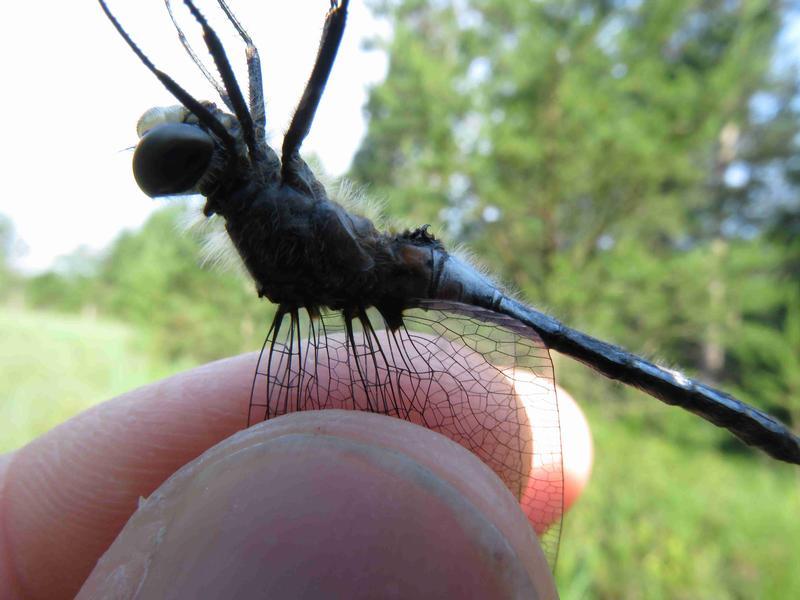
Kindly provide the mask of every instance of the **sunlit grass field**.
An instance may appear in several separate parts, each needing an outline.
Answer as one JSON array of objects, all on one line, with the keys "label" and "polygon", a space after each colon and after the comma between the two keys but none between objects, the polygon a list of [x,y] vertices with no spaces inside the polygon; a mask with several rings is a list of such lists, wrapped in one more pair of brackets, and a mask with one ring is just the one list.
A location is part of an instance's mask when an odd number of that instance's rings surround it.
[{"label": "sunlit grass field", "polygon": [[89,406],[177,371],[179,366],[159,365],[147,357],[147,340],[121,324],[85,317],[0,308],[0,453],[20,446]]},{"label": "sunlit grass field", "polygon": [[[587,412],[595,439],[595,467],[588,491],[565,520],[557,573],[562,598],[800,598],[800,478],[796,469],[748,452],[720,453],[705,437],[710,428],[695,417],[665,407],[656,428],[649,421],[615,418],[606,408],[576,394]],[[0,308],[0,451],[10,451],[88,406],[188,366],[156,364],[147,354],[148,341],[123,325],[86,318]],[[713,431],[708,438],[719,440]]]},{"label": "sunlit grass field", "polygon": [[[557,572],[558,587],[563,598],[772,598],[777,599],[800,598],[800,471],[794,466],[778,463],[756,452],[722,453],[709,444],[695,441],[692,436],[670,436],[665,433],[683,427],[700,432],[701,440],[708,429],[711,438],[719,439],[713,427],[691,415],[665,406],[662,417],[674,422],[661,433],[607,417],[589,403],[584,403],[594,435],[596,457],[591,482],[584,496],[565,519]],[[653,402],[643,396],[642,402]]]}]

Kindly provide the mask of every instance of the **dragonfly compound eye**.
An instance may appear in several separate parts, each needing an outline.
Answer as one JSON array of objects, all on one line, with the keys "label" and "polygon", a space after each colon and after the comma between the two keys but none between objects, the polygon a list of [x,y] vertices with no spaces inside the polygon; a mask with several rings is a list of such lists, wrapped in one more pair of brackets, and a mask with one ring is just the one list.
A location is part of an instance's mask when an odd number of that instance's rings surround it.
[{"label": "dragonfly compound eye", "polygon": [[151,197],[180,194],[193,193],[198,182],[206,172],[214,152],[214,143],[212,138],[197,126],[181,123],[168,123],[151,128],[141,139],[135,150],[133,161],[134,177],[141,190]]}]

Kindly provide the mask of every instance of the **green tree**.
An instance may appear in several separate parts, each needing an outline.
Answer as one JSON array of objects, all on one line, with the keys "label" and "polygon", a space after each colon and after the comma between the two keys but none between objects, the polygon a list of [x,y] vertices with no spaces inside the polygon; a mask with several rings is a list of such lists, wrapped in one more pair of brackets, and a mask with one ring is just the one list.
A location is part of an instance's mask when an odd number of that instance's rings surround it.
[{"label": "green tree", "polygon": [[10,295],[12,291],[19,283],[19,278],[15,273],[11,265],[11,261],[15,238],[14,229],[10,220],[4,215],[0,214],[0,300],[6,300]]},{"label": "green tree", "polygon": [[171,358],[190,356],[202,360],[209,360],[256,348],[266,333],[270,307],[257,301],[252,281],[234,272],[206,264],[204,248],[208,234],[181,230],[192,209],[179,205],[166,208],[154,214],[140,231],[123,234],[114,244],[103,261],[98,278],[100,305],[105,312],[153,332],[155,344],[159,351]]},{"label": "green tree", "polygon": [[[788,142],[797,132],[796,116],[787,100],[793,97],[794,78],[776,78],[770,66],[781,21],[780,3],[767,0],[728,1],[652,0],[647,2],[471,0],[453,3],[389,0],[372,4],[395,27],[392,39],[383,43],[391,60],[386,81],[372,89],[368,103],[369,130],[352,168],[352,175],[415,222],[442,222],[454,241],[463,241],[536,304],[553,308],[564,320],[631,347],[696,368],[712,379],[729,379],[733,370],[726,368],[744,317],[729,284],[747,274],[728,258],[734,243],[737,253],[759,254],[751,243],[761,225],[753,222],[731,226],[731,215],[742,214],[758,204],[759,185],[778,158],[785,162],[794,150]],[[752,115],[753,97],[779,93],[780,111],[760,120]],[[750,168],[753,184],[734,189],[723,181],[735,168]]]},{"label": "green tree", "polygon": [[32,308],[69,312],[78,312],[82,310],[92,310],[96,308],[97,283],[96,278],[99,260],[88,248],[81,247],[71,254],[58,258],[51,270],[28,278],[25,282],[25,291],[26,303]]},{"label": "green tree", "polygon": [[[665,362],[701,372],[702,377],[791,421],[800,418],[800,310],[797,285],[800,263],[797,73],[777,66],[784,4],[768,0],[451,0],[382,0],[371,4],[393,27],[393,37],[377,42],[389,53],[389,74],[369,95],[369,128],[351,173],[412,224],[431,222],[453,242],[463,242],[529,299],[570,324]],[[779,466],[705,452],[700,447],[742,448],[709,427],[653,401],[618,402],[638,392],[614,387],[570,361],[556,365],[561,378],[591,414],[603,414],[593,424],[599,451],[594,483],[572,520],[567,519],[566,551],[559,557],[564,597],[796,597],[796,543],[788,531],[796,513],[796,482],[792,471],[778,484],[766,483]],[[756,508],[745,487],[759,490],[759,499],[778,489],[772,501]]]}]

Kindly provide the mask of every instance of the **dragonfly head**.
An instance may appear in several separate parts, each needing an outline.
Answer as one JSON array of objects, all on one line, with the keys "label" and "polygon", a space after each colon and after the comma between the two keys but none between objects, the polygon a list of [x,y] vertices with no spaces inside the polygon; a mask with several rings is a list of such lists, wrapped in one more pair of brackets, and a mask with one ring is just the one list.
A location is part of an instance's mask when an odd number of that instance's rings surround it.
[{"label": "dragonfly head", "polygon": [[[154,107],[145,112],[137,123],[137,133],[139,140],[134,153],[133,164],[134,177],[141,190],[150,197],[192,194],[208,195],[219,183],[220,175],[227,163],[226,152],[211,133],[202,125],[194,114],[181,104],[167,107]],[[203,103],[233,135],[239,148],[243,150],[236,133],[238,125],[233,117],[223,112],[211,103]]]}]

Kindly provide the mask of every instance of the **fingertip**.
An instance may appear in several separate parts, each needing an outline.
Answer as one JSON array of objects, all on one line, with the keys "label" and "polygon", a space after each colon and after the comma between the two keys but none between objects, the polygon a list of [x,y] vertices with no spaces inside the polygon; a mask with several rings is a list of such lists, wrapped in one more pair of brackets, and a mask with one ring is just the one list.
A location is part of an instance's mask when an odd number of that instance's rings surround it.
[{"label": "fingertip", "polygon": [[256,355],[244,355],[207,365],[130,392],[89,409],[41,436],[15,453],[13,462],[8,468],[4,502],[6,543],[13,549],[12,559],[22,587],[29,597],[71,597],[136,508],[138,498],[151,492],[178,468],[242,427]]},{"label": "fingertip", "polygon": [[558,391],[561,428],[564,481],[564,508],[565,512],[575,503],[585,489],[590,479],[594,456],[593,441],[588,421],[580,407],[573,397],[565,390],[559,386]]},{"label": "fingertip", "polygon": [[382,597],[389,592],[399,597],[554,597],[555,592],[547,565],[513,497],[490,470],[463,448],[428,430],[403,421],[372,414],[331,410],[287,415],[234,435],[179,471],[144,503],[100,562],[78,597],[104,597],[112,590],[125,598],[130,590],[160,598],[169,589],[210,598],[250,593],[288,597],[311,590],[354,598]]}]

